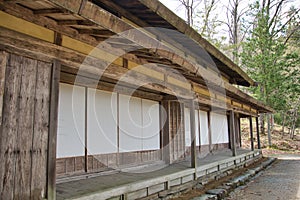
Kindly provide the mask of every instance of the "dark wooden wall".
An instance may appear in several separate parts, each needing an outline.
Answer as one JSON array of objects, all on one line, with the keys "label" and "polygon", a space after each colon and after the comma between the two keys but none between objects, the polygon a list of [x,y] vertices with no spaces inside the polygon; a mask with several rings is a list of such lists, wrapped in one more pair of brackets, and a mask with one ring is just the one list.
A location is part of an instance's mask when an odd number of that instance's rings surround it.
[{"label": "dark wooden wall", "polygon": [[[133,166],[137,166],[142,164],[153,163],[154,161],[158,161],[162,159],[160,150],[149,150],[145,151],[140,151],[130,152],[116,153],[93,155],[88,155],[87,162],[86,164],[84,156],[71,157],[65,158],[58,158],[56,161],[56,168],[57,176],[60,177],[70,175],[95,172],[99,172],[107,170],[110,170],[121,167]],[[88,166],[85,168],[85,164]]]},{"label": "dark wooden wall", "polygon": [[163,154],[163,158],[166,163],[171,163],[184,159],[185,155],[185,139],[184,112],[184,104],[174,100],[168,101],[170,100],[165,100],[163,101],[162,102],[162,107],[164,108],[166,116],[160,116],[165,119],[163,121],[166,121],[162,130],[162,138]]},{"label": "dark wooden wall", "polygon": [[51,78],[51,72],[52,64],[27,58],[25,57],[0,51],[0,59],[1,71],[0,80],[1,116],[0,137],[0,199],[6,200],[13,199],[40,199],[46,197],[47,189],[47,156],[48,140],[49,118],[49,105]]}]

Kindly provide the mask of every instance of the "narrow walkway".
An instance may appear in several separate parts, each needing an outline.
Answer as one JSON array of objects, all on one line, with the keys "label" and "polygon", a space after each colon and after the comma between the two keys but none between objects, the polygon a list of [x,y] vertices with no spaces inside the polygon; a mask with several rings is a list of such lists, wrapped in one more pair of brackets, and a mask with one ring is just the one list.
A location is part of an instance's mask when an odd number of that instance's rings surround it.
[{"label": "narrow walkway", "polygon": [[294,155],[282,155],[278,156],[278,161],[270,168],[264,171],[262,175],[254,179],[244,187],[238,189],[231,193],[227,200],[234,200],[232,199],[241,200],[296,200],[300,200],[300,155]]},{"label": "narrow walkway", "polygon": [[[153,170],[149,169],[148,170],[142,169],[141,171],[137,170],[130,172],[121,172],[107,175],[103,175],[79,180],[75,180],[67,182],[57,184],[57,200],[66,199],[82,197],[86,194],[94,193],[100,191],[109,190],[107,189],[114,188],[136,182],[166,175],[171,174],[185,170],[190,168],[190,161],[185,161],[179,163],[173,164],[163,168],[157,170]],[[205,157],[198,160],[198,166],[202,166],[219,161],[221,161],[232,157],[230,150],[222,150],[224,151],[211,153]],[[251,152],[249,150],[243,150],[241,149],[236,152],[240,155]]]}]

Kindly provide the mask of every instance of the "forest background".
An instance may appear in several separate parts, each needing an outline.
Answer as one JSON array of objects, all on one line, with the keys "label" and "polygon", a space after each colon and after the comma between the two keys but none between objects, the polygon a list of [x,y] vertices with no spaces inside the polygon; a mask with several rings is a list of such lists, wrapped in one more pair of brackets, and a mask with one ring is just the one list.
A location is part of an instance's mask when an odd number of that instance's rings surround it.
[{"label": "forest background", "polygon": [[[295,135],[299,132],[300,120],[299,116],[300,112],[300,4],[300,0],[159,0],[182,18],[205,38],[217,47],[250,75],[250,77],[256,81],[258,86],[249,88],[237,86],[242,90],[273,108],[276,112],[272,114],[260,115],[260,129],[262,134],[265,134],[265,129],[271,134],[274,120],[276,124],[281,124],[282,136],[287,129],[290,139],[295,139]],[[271,146],[271,140],[269,144]]]}]

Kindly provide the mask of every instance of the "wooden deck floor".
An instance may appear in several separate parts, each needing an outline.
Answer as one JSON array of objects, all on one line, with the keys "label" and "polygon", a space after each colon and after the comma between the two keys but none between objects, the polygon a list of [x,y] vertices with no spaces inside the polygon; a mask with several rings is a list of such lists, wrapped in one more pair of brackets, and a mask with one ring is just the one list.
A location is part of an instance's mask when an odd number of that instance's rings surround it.
[{"label": "wooden deck floor", "polygon": [[[191,169],[189,160],[170,165],[154,171],[151,171],[151,169],[147,169],[147,170],[152,172],[143,172],[145,169],[141,170],[136,170],[132,172],[121,172],[105,175],[82,179],[59,183],[57,185],[57,191],[56,196],[58,200],[63,199],[75,199],[86,198],[91,195],[97,193],[106,192],[106,197],[111,190],[111,194],[119,188],[123,190],[125,185],[128,190],[128,187],[134,187],[133,183],[139,183],[152,180],[158,177],[162,177],[168,175]],[[198,167],[204,167],[207,165],[231,158],[232,158],[230,149],[222,152],[215,152],[206,156],[205,158],[198,159]],[[250,152],[250,150],[243,150],[241,149],[237,151],[238,155],[242,155],[246,154]]]}]

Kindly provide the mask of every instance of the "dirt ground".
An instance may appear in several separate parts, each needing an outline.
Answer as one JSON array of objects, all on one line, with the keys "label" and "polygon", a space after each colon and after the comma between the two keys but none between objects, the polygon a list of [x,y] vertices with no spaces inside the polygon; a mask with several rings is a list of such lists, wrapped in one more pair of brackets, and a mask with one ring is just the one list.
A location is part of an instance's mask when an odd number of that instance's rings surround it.
[{"label": "dirt ground", "polygon": [[[286,128],[284,133],[281,132],[282,128],[281,126],[275,124],[272,132],[271,135],[272,146],[268,148],[268,139],[267,134],[260,134],[261,146],[263,153],[264,156],[268,156],[284,154],[300,154],[300,137],[299,130],[296,131],[297,134],[296,134],[294,139],[291,139]],[[249,124],[248,120],[243,120],[241,121],[242,143],[242,148],[249,149],[250,149],[250,141]],[[254,140],[255,148],[257,148],[257,141],[256,132],[254,132]],[[256,129],[255,123],[253,123],[254,127],[253,126],[253,130],[257,130]]]},{"label": "dirt ground", "polygon": [[[277,157],[278,159],[275,164],[274,164],[259,176],[246,185],[237,189],[231,193],[227,200],[282,200],[280,199],[289,200],[300,200],[300,136],[299,131],[295,138],[291,139],[286,129],[284,133],[281,132],[281,126],[275,125],[271,135],[272,146],[268,148],[268,139],[267,135],[261,135],[261,145],[263,149],[263,156]],[[249,126],[247,121],[242,121],[241,125],[242,133],[242,144],[243,148],[250,148]],[[254,133],[255,137],[255,143],[257,146],[256,137],[256,133]],[[253,130],[257,130],[255,126]]]},{"label": "dirt ground", "polygon": [[300,155],[294,154],[286,154],[284,155],[279,155],[276,163],[266,170],[262,172],[262,174],[256,178],[253,179],[246,185],[237,189],[228,196],[225,200],[300,200]]}]

